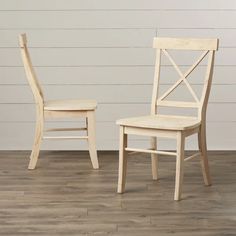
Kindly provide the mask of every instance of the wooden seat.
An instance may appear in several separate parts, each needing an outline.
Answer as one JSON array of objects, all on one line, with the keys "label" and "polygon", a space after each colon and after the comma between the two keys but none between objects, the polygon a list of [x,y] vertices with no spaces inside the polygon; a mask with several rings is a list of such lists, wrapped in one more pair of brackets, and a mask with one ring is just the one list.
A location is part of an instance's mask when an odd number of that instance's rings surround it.
[{"label": "wooden seat", "polygon": [[153,129],[174,130],[183,130],[192,129],[197,127],[202,123],[195,117],[178,116],[162,115],[149,115],[151,116],[131,117],[133,118],[122,119],[117,121],[118,125],[134,127],[146,128]]},{"label": "wooden seat", "polygon": [[[59,100],[45,101],[42,89],[37,79],[36,74],[32,65],[29,52],[27,47],[27,43],[26,34],[19,35],[19,41],[22,59],[27,78],[33,94],[34,96],[36,107],[36,126],[34,143],[30,158],[28,169],[35,169],[39,155],[40,147],[42,139],[84,139],[88,141],[90,157],[92,165],[94,169],[98,169],[99,167],[97,155],[95,136],[95,110],[97,106],[97,102],[94,100]],[[48,129],[44,130],[44,124],[47,118],[70,118],[72,117],[75,118],[84,118],[85,122],[85,127],[79,128],[78,127],[72,128],[58,128]],[[70,131],[74,132],[85,131],[87,135],[81,135],[77,136],[73,135],[69,136],[45,136],[43,132],[58,132],[65,131]]]},{"label": "wooden seat", "polygon": [[[151,115],[118,120],[117,123],[120,127],[119,167],[118,189],[118,193],[123,193],[125,189],[127,162],[127,152],[142,152],[151,154],[152,170],[152,175],[154,180],[158,179],[158,154],[176,157],[176,166],[175,189],[174,200],[181,200],[182,185],[184,169],[184,162],[196,157],[200,157],[205,185],[211,185],[211,181],[207,156],[206,133],[206,110],[212,81],[213,69],[215,52],[218,48],[218,39],[197,39],[175,38],[154,38],[154,47],[157,51],[151,108]],[[161,65],[161,59],[164,55],[176,71],[180,78],[162,94],[159,94],[159,85]],[[177,51],[185,50],[196,51],[203,51],[200,56],[191,67],[187,71],[183,73],[181,69],[175,62],[168,50]],[[208,57],[206,68],[206,72],[201,97],[197,95],[188,80],[188,77],[203,60]],[[149,149],[142,149],[134,147],[128,147],[128,135],[137,135],[150,136],[151,145]],[[184,157],[185,138],[197,132],[198,138],[199,152],[189,157]],[[185,116],[164,115],[160,113],[159,107],[185,109],[197,109],[197,115],[193,117]],[[180,84],[185,85],[192,97],[193,101],[188,101],[170,100],[169,95],[178,88]],[[175,152],[157,150],[158,145],[157,138],[169,138],[176,139],[177,147]]]},{"label": "wooden seat", "polygon": [[70,111],[81,110],[95,110],[97,106],[97,102],[94,100],[51,100],[44,102],[44,110],[52,110],[61,111],[66,110],[64,111],[72,110]]}]

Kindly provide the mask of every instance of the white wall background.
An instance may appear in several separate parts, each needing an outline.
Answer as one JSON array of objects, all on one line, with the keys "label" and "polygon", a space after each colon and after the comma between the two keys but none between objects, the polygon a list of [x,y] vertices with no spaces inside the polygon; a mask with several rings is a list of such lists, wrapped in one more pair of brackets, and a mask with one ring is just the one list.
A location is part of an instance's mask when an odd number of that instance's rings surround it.
[{"label": "white wall background", "polygon": [[[93,98],[98,100],[99,106],[97,113],[97,140],[99,149],[116,149],[118,145],[118,128],[115,124],[115,120],[119,118],[145,114],[149,113],[154,67],[153,69],[155,52],[152,48],[152,41],[154,36],[206,37],[218,37],[220,41],[220,49],[216,56],[216,63],[211,96],[209,105],[207,123],[209,149],[235,149],[236,135],[236,0],[183,0],[179,1],[167,0],[49,0],[0,0],[0,127],[0,149],[30,149],[33,142],[35,116],[34,111],[34,101],[24,73],[18,47],[17,36],[20,32],[27,32],[33,61],[47,98]],[[75,149],[86,148],[86,144],[79,141],[45,141],[43,149]],[[62,125],[67,126],[80,125],[79,121],[49,122],[51,126]],[[173,149],[173,142],[164,140],[159,143],[162,148]],[[142,145],[146,142],[142,139],[135,139],[131,142],[137,145]],[[188,148],[195,149],[194,139],[189,139]],[[186,60],[180,60],[180,64],[187,65]],[[199,82],[195,80],[195,87],[199,87]],[[170,70],[168,75],[172,75]]]}]

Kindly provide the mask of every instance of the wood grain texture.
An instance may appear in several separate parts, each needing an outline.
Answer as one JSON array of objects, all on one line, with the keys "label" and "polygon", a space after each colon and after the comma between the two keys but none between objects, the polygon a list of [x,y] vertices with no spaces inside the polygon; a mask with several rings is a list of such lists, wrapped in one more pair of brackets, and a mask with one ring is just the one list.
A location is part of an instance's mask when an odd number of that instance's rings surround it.
[{"label": "wood grain texture", "polygon": [[[218,50],[219,39],[173,38],[158,38],[154,38],[153,46],[156,50],[156,56],[155,71],[151,107],[151,115],[122,119],[116,122],[124,132],[126,135],[137,135],[161,138],[175,138],[177,143],[176,160],[176,168],[175,189],[174,200],[181,201],[182,186],[184,170],[184,160],[186,161],[190,159],[190,158],[185,159],[184,153],[185,149],[185,138],[196,133],[200,133],[200,129],[205,131],[201,133],[199,141],[199,148],[201,153],[203,170],[203,174],[206,185],[210,185],[210,175],[207,156],[206,133],[206,113],[208,101],[212,83],[215,51]],[[160,79],[160,71],[162,67],[161,58],[162,53],[166,56],[180,77],[172,86],[161,95],[159,95]],[[204,51],[201,55],[187,71],[184,74],[169,53],[169,49],[180,51],[191,50]],[[188,81],[188,77],[204,59],[208,55],[206,71],[204,77],[204,83],[200,97],[198,97]],[[162,154],[156,149],[149,150],[137,148],[135,149],[124,146],[123,141],[121,141],[119,150],[120,154],[119,171],[118,192],[123,193],[125,188],[119,186],[125,186],[125,178],[122,178],[123,172],[126,173],[126,166],[123,165],[123,151],[140,152],[156,154]],[[197,108],[197,115],[193,117],[186,116],[162,115],[158,109],[159,106],[191,108]],[[167,98],[167,101],[164,99],[177,90],[182,81],[183,82],[194,100],[195,103],[180,99],[176,101]],[[153,162],[152,164],[152,174],[153,172]],[[169,155],[169,153],[164,154]]]},{"label": "wood grain texture", "polygon": [[[96,100],[61,100],[45,101],[44,98],[43,92],[39,83],[31,61],[30,55],[27,46],[27,38],[26,34],[20,34],[19,37],[19,44],[24,67],[26,75],[28,81],[34,97],[36,109],[36,123],[34,143],[33,145],[28,168],[29,170],[35,169],[37,162],[40,150],[41,143],[43,139],[88,139],[90,158],[94,169],[98,169],[99,167],[97,156],[96,142],[95,131],[96,128],[95,111],[97,104]],[[74,117],[79,118],[83,117],[86,121],[86,126],[87,136],[44,136],[44,132],[48,131],[44,128],[45,121],[49,118],[68,118]],[[59,129],[54,129],[53,132],[62,131]],[[67,131],[74,131],[70,127]],[[62,129],[65,131],[65,128]]]},{"label": "wood grain texture", "polygon": [[161,235],[168,236],[172,235],[177,236],[210,236],[235,235],[235,205],[236,191],[235,186],[236,182],[235,171],[235,152],[209,152],[209,160],[211,164],[211,173],[214,184],[210,187],[205,187],[201,176],[199,160],[195,159],[185,164],[184,191],[182,202],[174,202],[172,198],[174,183],[175,163],[172,158],[166,158],[160,155],[159,175],[160,181],[152,181],[151,168],[151,159],[149,154],[139,154],[129,158],[129,163],[133,166],[127,174],[127,190],[125,195],[116,194],[117,178],[118,152],[99,152],[101,169],[93,171],[88,160],[89,152],[68,152],[46,151],[41,152],[38,169],[30,173],[26,169],[30,152],[26,151],[0,151],[0,182],[1,186],[0,191],[0,234],[13,236],[24,235],[52,236],[73,235],[93,236],[97,235],[110,236],[141,236],[145,235],[152,236]]},{"label": "wood grain texture", "polygon": [[68,110],[72,111],[79,110],[93,110],[97,108],[97,102],[94,100],[57,100],[53,101],[53,100],[51,101],[46,101],[44,104],[44,110],[53,110],[57,111],[58,110],[68,111]]},{"label": "wood grain texture", "polygon": [[148,128],[158,129],[177,130],[185,130],[197,127],[200,123],[200,120],[199,120],[195,117],[172,116],[162,115],[151,115],[149,116],[135,117],[122,119],[117,121],[118,125],[135,127]]}]

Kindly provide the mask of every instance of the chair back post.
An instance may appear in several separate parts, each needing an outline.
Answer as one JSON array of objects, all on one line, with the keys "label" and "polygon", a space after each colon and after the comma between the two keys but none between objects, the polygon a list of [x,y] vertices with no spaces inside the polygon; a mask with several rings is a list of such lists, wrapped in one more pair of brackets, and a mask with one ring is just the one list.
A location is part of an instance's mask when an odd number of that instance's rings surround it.
[{"label": "chair back post", "polygon": [[161,57],[161,50],[159,49],[157,49],[156,57],[155,68],[154,76],[153,89],[152,95],[151,110],[151,115],[155,115],[157,112],[157,101],[159,90],[159,85],[160,73]]},{"label": "chair back post", "polygon": [[[206,114],[207,105],[209,97],[212,82],[214,62],[215,51],[218,50],[218,39],[204,39],[182,38],[154,38],[153,47],[157,50],[157,54],[155,68],[155,72],[153,90],[152,101],[151,114],[156,114],[158,106],[169,107],[192,108],[198,108],[198,118],[201,120],[205,120]],[[162,53],[167,57],[180,77],[178,81],[165,92],[160,96],[158,96],[160,75],[161,62],[160,58]],[[184,73],[183,73],[172,57],[168,52],[169,49],[174,50],[203,51],[203,52],[196,62]],[[208,59],[205,77],[204,84],[200,100],[191,86],[187,80],[187,78],[191,73],[203,60],[208,54]],[[183,81],[185,84],[195,101],[193,102],[175,101],[165,100],[167,96],[173,92]]]},{"label": "chair back post", "polygon": [[19,42],[21,54],[22,59],[24,67],[28,82],[31,88],[31,90],[34,96],[35,102],[37,106],[37,113],[39,112],[38,109],[40,110],[44,109],[43,108],[44,99],[42,89],[37,79],[36,74],[33,67],[29,53],[27,46],[27,39],[26,34],[22,34],[20,35],[19,36]]},{"label": "chair back post", "polygon": [[213,49],[209,54],[207,70],[205,79],[204,84],[201,101],[200,103],[200,107],[198,110],[198,118],[201,120],[205,121],[206,119],[206,112],[209,98],[212,82],[213,74],[214,62],[215,56],[215,52]]}]

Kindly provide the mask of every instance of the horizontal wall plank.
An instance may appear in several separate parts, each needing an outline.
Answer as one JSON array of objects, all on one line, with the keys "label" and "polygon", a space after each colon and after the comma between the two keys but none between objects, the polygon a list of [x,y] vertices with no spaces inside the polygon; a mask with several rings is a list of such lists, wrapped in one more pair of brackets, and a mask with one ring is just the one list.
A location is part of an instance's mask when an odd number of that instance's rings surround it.
[{"label": "horizontal wall plank", "polygon": [[[92,67],[35,67],[38,77],[41,84],[137,84],[151,84],[153,81],[154,71],[154,67],[124,67],[120,66],[100,67],[96,67],[90,66]],[[0,67],[0,84],[27,84],[27,79],[23,67]]]},{"label": "horizontal wall plank", "polygon": [[[22,33],[27,33],[29,47],[147,47],[151,48],[153,39],[156,35],[156,29],[66,29],[54,29],[56,30],[43,29],[39,30],[35,29],[27,29],[11,30],[8,29],[4,30],[0,30],[0,47],[18,47],[18,35]],[[236,47],[236,43],[234,39],[236,36],[236,29],[169,29],[157,28],[157,36],[162,37],[184,37],[207,38],[219,38],[220,42],[219,47]]]},{"label": "horizontal wall plank", "polygon": [[103,0],[98,1],[94,0],[49,0],[51,1],[43,0],[39,1],[35,0],[21,0],[20,2],[17,0],[13,0],[9,1],[5,0],[1,0],[2,4],[1,9],[4,10],[72,10],[76,9],[80,10],[87,9],[91,10],[108,9],[106,10],[115,9],[121,9],[119,10],[130,9],[134,10],[143,9],[151,9],[149,10],[158,9],[164,9],[162,10],[170,9],[174,10],[185,9],[191,9],[195,10],[202,9],[220,9],[218,10],[227,9],[236,9],[235,0],[229,0],[225,1],[223,0],[207,0],[209,1],[201,0],[196,1],[194,0],[185,0],[181,1],[165,0],[166,1],[158,0],[151,0],[147,1],[139,0],[128,0],[130,1],[122,0],[117,1]]},{"label": "horizontal wall plank", "polygon": [[[45,96],[48,100],[53,99],[80,99],[87,98],[96,99],[100,103],[146,103],[150,102],[152,89],[152,85],[103,85],[99,86],[93,85],[54,85],[52,86],[48,85],[44,87]],[[17,86],[5,85],[0,87],[0,103],[33,103],[33,98],[29,86],[25,85]],[[236,102],[236,85],[213,85],[211,94],[210,98],[210,102],[230,102],[228,103]],[[179,88],[173,95],[173,99],[178,98],[178,100],[183,99],[183,101],[187,99],[192,99],[192,98],[185,86],[179,86]],[[197,94],[201,91],[201,85],[192,85],[193,88]],[[163,85],[160,89],[161,94],[170,87],[167,85]]]},{"label": "horizontal wall plank", "polygon": [[[235,28],[236,15],[234,11],[212,11],[206,10],[198,11],[194,10],[182,11],[156,11],[154,10],[150,11],[146,10],[136,11],[117,11],[113,10],[107,11],[91,11],[86,11],[62,11],[2,11],[0,15],[0,28],[3,29],[42,28],[55,28],[59,29],[64,28],[136,28],[162,28],[166,27],[173,28]],[[221,19],[228,19],[226,21]]]},{"label": "horizontal wall plank", "polygon": [[[146,115],[150,114],[150,104],[99,104],[96,113],[96,118],[97,122],[115,122],[117,119],[129,117]],[[0,118],[0,122],[31,122],[35,121],[35,104],[0,104],[1,115]],[[224,103],[211,103],[208,105],[207,116],[207,122],[236,122],[236,112],[235,114],[236,107],[236,103],[230,103],[232,104]],[[182,115],[185,113],[180,109],[166,109],[162,108],[158,111],[164,114],[175,114]],[[196,115],[196,109],[188,109],[188,115]],[[69,122],[76,119],[65,119]]]},{"label": "horizontal wall plank", "polygon": [[[79,85],[88,84],[98,85],[105,84],[117,85],[122,84],[152,84],[154,76],[154,66],[149,66],[145,67],[141,66],[120,66],[98,67],[35,67],[40,83],[46,85],[61,85],[66,84],[70,85],[77,84]],[[0,84],[16,85],[28,84],[23,67],[0,67]],[[236,66],[215,66],[214,71],[213,84],[236,84],[235,76],[236,72]],[[174,82],[179,77],[173,67],[167,66],[161,70],[161,84],[169,84]],[[189,78],[189,83],[198,84],[202,83],[202,77],[206,67],[203,66],[194,71]],[[182,66],[181,68],[184,73],[189,67],[187,66]]]},{"label": "horizontal wall plank", "polygon": [[[1,150],[18,150],[31,149],[33,143],[34,129],[34,123],[5,123],[0,125],[1,131],[5,133],[4,139],[1,140],[0,147]],[[236,131],[236,123],[224,123],[222,126],[222,123],[211,123],[207,125],[208,143],[209,149],[214,150],[218,150],[233,149],[236,139],[235,135]],[[97,123],[97,135],[98,149],[101,150],[110,150],[118,148],[118,127],[113,123]],[[56,150],[79,149],[87,149],[87,145],[85,141],[78,141],[64,140],[62,141],[44,141],[42,148],[48,150],[52,149]],[[132,141],[129,142],[131,146],[135,145],[141,147],[147,144],[147,138],[143,137],[132,136],[131,139]],[[161,142],[159,144],[160,149],[175,149],[175,141],[169,141],[165,139]],[[191,137],[187,142],[187,149],[197,149],[196,137]],[[78,125],[78,122],[74,123],[61,123],[59,124],[64,127],[69,126]],[[59,125],[58,123],[54,124],[50,124],[54,127]],[[216,135],[216,130],[220,135]]]},{"label": "horizontal wall plank", "polygon": [[33,30],[22,29],[20,30],[0,30],[0,47],[18,47],[18,35],[25,32],[27,34],[28,42],[28,47],[152,47],[153,38],[156,34],[156,29],[98,29],[68,30]]},{"label": "horizontal wall plank", "polygon": [[[32,56],[33,65],[38,66],[95,66],[121,66],[123,65],[128,66],[132,65],[141,66],[153,66],[155,59],[155,50],[151,48],[31,48],[30,52]],[[20,56],[20,50],[16,48],[0,48],[0,66],[22,66],[22,62]],[[198,51],[193,53],[188,51],[183,52],[171,51],[170,55],[175,59],[177,64],[182,65],[192,65],[199,57],[203,53]],[[236,48],[225,48],[218,51],[216,56],[215,65],[234,65],[236,64],[235,60]],[[162,65],[171,65],[167,57],[163,56]],[[202,64],[206,64],[203,61]]]},{"label": "horizontal wall plank", "polygon": [[[30,52],[32,56],[34,66],[88,66],[95,65],[99,66],[110,65],[154,65],[154,57],[155,53],[153,49],[139,48],[31,48]],[[22,66],[22,62],[20,56],[20,50],[15,48],[0,48],[0,66]]]}]

